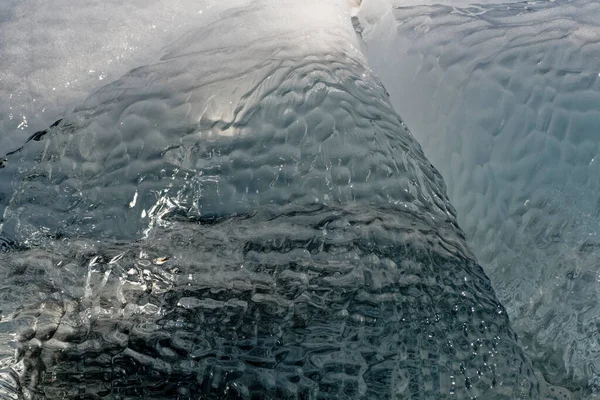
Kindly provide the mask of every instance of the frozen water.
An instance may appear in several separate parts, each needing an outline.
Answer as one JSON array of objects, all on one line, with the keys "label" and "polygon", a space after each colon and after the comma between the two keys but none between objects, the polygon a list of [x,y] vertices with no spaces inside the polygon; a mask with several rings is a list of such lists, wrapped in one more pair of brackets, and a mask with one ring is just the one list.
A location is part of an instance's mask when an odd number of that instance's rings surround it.
[{"label": "frozen water", "polygon": [[[373,398],[411,397],[566,398],[573,394],[545,386],[545,379],[590,395],[596,385],[594,348],[595,305],[594,242],[580,239],[592,231],[596,210],[586,218],[585,194],[593,192],[595,141],[581,135],[594,121],[596,16],[594,3],[483,5],[472,7],[396,4],[381,0],[365,0],[357,14],[366,44],[357,42],[343,1],[211,2],[69,2],[28,0],[2,3],[0,93],[9,101],[0,107],[0,149],[16,149],[29,134],[65,117],[39,141],[29,142],[0,172],[0,206],[12,202],[4,214],[4,233],[26,248],[2,255],[0,338],[4,355],[17,345],[17,376],[3,374],[1,394],[12,399],[20,381],[33,396],[192,396],[198,392],[245,397],[257,391],[272,397]],[[515,340],[504,311],[485,276],[466,247],[440,177],[389,103],[384,89],[366,66],[358,47],[367,50],[371,66],[382,77],[396,105],[446,179],[473,248],[485,264],[513,318],[526,350],[546,378],[539,380]],[[553,120],[569,132],[551,142]],[[543,147],[546,159],[531,150]]]},{"label": "frozen water", "polygon": [[[118,78],[131,69],[158,59],[162,54],[162,48],[192,28],[206,24],[216,19],[224,8],[247,3],[251,0],[228,0],[226,5],[218,1],[168,0],[97,1],[85,0],[74,3],[62,0],[9,0],[0,2],[0,103],[0,158],[8,151],[20,146],[29,134],[47,127],[85,99],[92,91]],[[0,215],[5,205],[9,182],[3,179],[0,183]]]},{"label": "frozen water", "polygon": [[[384,88],[366,67],[345,1],[260,2],[222,14],[219,20],[191,30],[163,50],[161,56],[100,88],[39,138],[11,156],[1,174],[14,177],[14,187],[3,220],[3,234],[13,239],[17,246],[3,256],[1,335],[15,335],[17,379],[29,396],[65,397],[196,398],[201,395],[217,398],[310,398],[479,397],[507,399],[538,396],[542,387],[519,346],[488,280],[465,245],[442,180],[391,105]],[[14,377],[4,374],[6,397],[18,390]]]},{"label": "frozen water", "polygon": [[12,148],[21,143],[24,130],[30,132],[46,128],[68,110],[82,101],[95,89],[118,78],[131,69],[159,58],[163,47],[186,32],[192,27],[208,24],[215,19],[224,8],[246,3],[251,0],[228,0],[226,6],[217,1],[153,0],[148,1],[134,0],[124,2],[112,0],[101,2],[86,0],[75,3],[58,0],[46,1],[38,0],[7,0],[0,3],[0,97],[2,101],[0,105],[0,149]]},{"label": "frozen water", "polygon": [[600,349],[598,343],[600,276],[598,269],[600,221],[600,169],[598,156],[600,116],[600,5],[589,0],[485,5],[466,7],[435,5],[406,7],[404,2],[383,17],[363,26],[371,66],[383,80],[396,108],[413,131],[428,157],[444,176],[451,201],[457,209],[460,226],[465,230],[470,244],[492,281],[526,350],[550,381],[599,391]]}]

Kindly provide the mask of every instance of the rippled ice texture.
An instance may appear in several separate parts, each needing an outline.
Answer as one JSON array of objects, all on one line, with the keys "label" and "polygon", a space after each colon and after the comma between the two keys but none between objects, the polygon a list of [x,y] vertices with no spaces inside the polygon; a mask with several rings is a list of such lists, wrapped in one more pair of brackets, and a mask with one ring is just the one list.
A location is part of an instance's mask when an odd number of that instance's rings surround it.
[{"label": "rippled ice texture", "polygon": [[[0,147],[0,156],[22,144],[24,136],[46,128],[74,107],[80,105],[92,91],[120,77],[130,69],[156,61],[162,53],[164,47],[194,27],[207,25],[216,19],[224,8],[249,3],[251,0],[229,0],[222,2],[211,0],[129,0],[125,2],[118,0],[81,0],[76,3],[66,0],[5,0],[0,3]],[[4,211],[10,186],[8,180],[0,180],[0,214]]]},{"label": "rippled ice texture", "polygon": [[460,222],[475,253],[489,275],[527,352],[550,381],[598,392],[600,363],[598,328],[600,323],[598,258],[599,253],[600,191],[599,134],[600,118],[600,4],[590,1],[558,1],[464,7],[438,6],[398,7],[374,24],[363,21],[370,64],[385,82],[395,106],[414,131],[426,154],[443,175]]},{"label": "rippled ice texture", "polygon": [[222,398],[503,398],[538,398],[544,390],[519,346],[487,278],[466,247],[442,180],[391,105],[383,87],[365,66],[345,4],[333,1],[258,3],[225,14],[217,23],[192,31],[167,48],[159,61],[140,67],[94,93],[38,141],[29,142],[2,170],[3,178],[15,176],[15,187],[3,218],[3,234],[15,242],[13,250],[1,255],[2,353],[8,355],[17,346],[13,373],[2,372],[3,397],[16,397],[21,390],[33,397]]}]

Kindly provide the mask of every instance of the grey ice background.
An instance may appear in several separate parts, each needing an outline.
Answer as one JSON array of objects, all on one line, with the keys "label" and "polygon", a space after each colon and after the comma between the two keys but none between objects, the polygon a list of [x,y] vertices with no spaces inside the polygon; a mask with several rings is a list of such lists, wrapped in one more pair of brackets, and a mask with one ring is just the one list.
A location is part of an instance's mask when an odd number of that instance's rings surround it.
[{"label": "grey ice background", "polygon": [[396,2],[394,10],[376,18],[362,17],[370,64],[383,81],[397,110],[411,128],[428,157],[444,176],[450,197],[471,247],[492,281],[526,350],[552,382],[561,384],[570,379],[597,389],[600,364],[598,334],[600,323],[598,262],[600,239],[600,167],[598,153],[600,118],[600,5],[589,0],[458,6],[454,2],[438,5],[407,6],[407,2]]}]

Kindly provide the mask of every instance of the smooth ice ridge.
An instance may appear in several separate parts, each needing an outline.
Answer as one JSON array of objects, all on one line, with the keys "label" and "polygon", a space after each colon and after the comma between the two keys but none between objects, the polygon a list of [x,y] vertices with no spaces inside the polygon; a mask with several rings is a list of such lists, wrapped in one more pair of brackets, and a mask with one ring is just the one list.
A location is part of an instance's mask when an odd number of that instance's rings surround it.
[{"label": "smooth ice ridge", "polygon": [[598,270],[600,219],[600,171],[598,153],[600,114],[600,5],[590,1],[557,1],[474,6],[462,8],[447,6],[398,7],[375,24],[363,26],[370,65],[386,85],[394,105],[414,131],[426,154],[444,177],[452,203],[456,206],[460,225],[465,231],[471,247],[492,281],[527,352],[550,381],[583,391],[589,396],[599,391],[600,353],[597,341],[600,310],[598,305],[600,276]]},{"label": "smooth ice ridge", "polygon": [[17,349],[15,358],[2,360],[14,372],[2,373],[3,397],[23,392],[32,397],[223,398],[321,399],[452,398],[476,397],[489,399],[550,398],[518,344],[487,277],[468,249],[440,177],[389,102],[386,90],[366,67],[344,2],[259,2],[224,15],[222,20],[186,35],[167,49],[161,61],[138,68],[92,94],[85,103],[10,159],[1,174],[15,177],[15,188],[4,216],[3,234],[13,239],[14,248],[2,256],[0,303],[4,307],[0,330],[3,355]]}]

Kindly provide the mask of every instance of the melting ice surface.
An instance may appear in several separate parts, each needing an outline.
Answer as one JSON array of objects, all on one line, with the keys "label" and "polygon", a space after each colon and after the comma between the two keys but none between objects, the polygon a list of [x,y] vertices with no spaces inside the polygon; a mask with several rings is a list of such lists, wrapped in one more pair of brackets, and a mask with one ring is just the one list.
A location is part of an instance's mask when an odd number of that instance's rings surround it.
[{"label": "melting ice surface", "polygon": [[[581,231],[563,225],[576,223],[580,198],[558,200],[544,185],[567,192],[578,163],[565,161],[549,184],[549,171],[529,166],[527,186],[517,162],[544,159],[525,145],[546,131],[529,128],[518,90],[537,85],[579,101],[593,95],[595,81],[566,81],[555,64],[527,69],[529,54],[550,43],[563,53],[572,40],[576,57],[563,57],[564,71],[593,70],[593,4],[555,4],[472,7],[414,6],[392,9],[389,4],[365,1],[356,21],[367,45],[357,40],[345,1],[240,3],[225,12],[209,2],[203,5],[148,3],[147,9],[131,1],[131,12],[89,12],[113,17],[115,36],[103,33],[107,48],[77,42],[84,59],[63,52],[41,66],[37,56],[20,68],[7,66],[0,89],[16,100],[3,107],[1,149],[16,148],[27,136],[18,132],[45,128],[63,116],[39,141],[31,141],[1,169],[2,234],[10,251],[1,255],[0,350],[3,366],[0,396],[140,398],[360,398],[564,398],[594,395],[593,331],[594,305],[593,241],[578,242]],[[441,178],[389,102],[387,91],[372,73],[358,48],[367,49],[370,67],[384,80],[393,100],[444,175],[473,248],[488,271],[521,336],[518,342],[491,284],[467,247]],[[2,31],[22,39],[12,28],[36,20],[23,12],[80,23],[75,10],[41,11],[32,3],[6,3]],[[557,145],[560,160],[581,160],[561,146],[586,130],[575,124]],[[520,147],[499,144],[499,157],[477,143],[490,135],[512,144],[527,141]],[[486,102],[483,90],[502,88],[504,109]],[[552,227],[568,233],[569,240],[555,241]],[[514,178],[506,184],[490,173],[498,170]],[[524,211],[511,204],[525,189]],[[564,105],[561,112],[572,122],[576,113]],[[573,389],[573,393],[548,385],[545,380]],[[64,35],[49,23],[46,34]],[[542,94],[535,107],[550,106]],[[589,177],[579,187],[592,191]],[[580,151],[595,149],[589,139]],[[75,30],[94,36],[84,25]],[[33,49],[45,48],[30,40]],[[561,294],[568,300],[555,304]]]},{"label": "melting ice surface", "polygon": [[457,209],[459,225],[464,229],[471,247],[490,278],[526,351],[551,382],[573,387],[586,387],[598,394],[600,359],[598,339],[600,274],[598,269],[600,221],[600,170],[598,155],[600,112],[600,5],[590,1],[556,1],[458,7],[439,5],[398,7],[374,23],[363,26],[371,66],[385,83],[397,111],[405,118],[428,157],[444,176],[451,202]]}]

